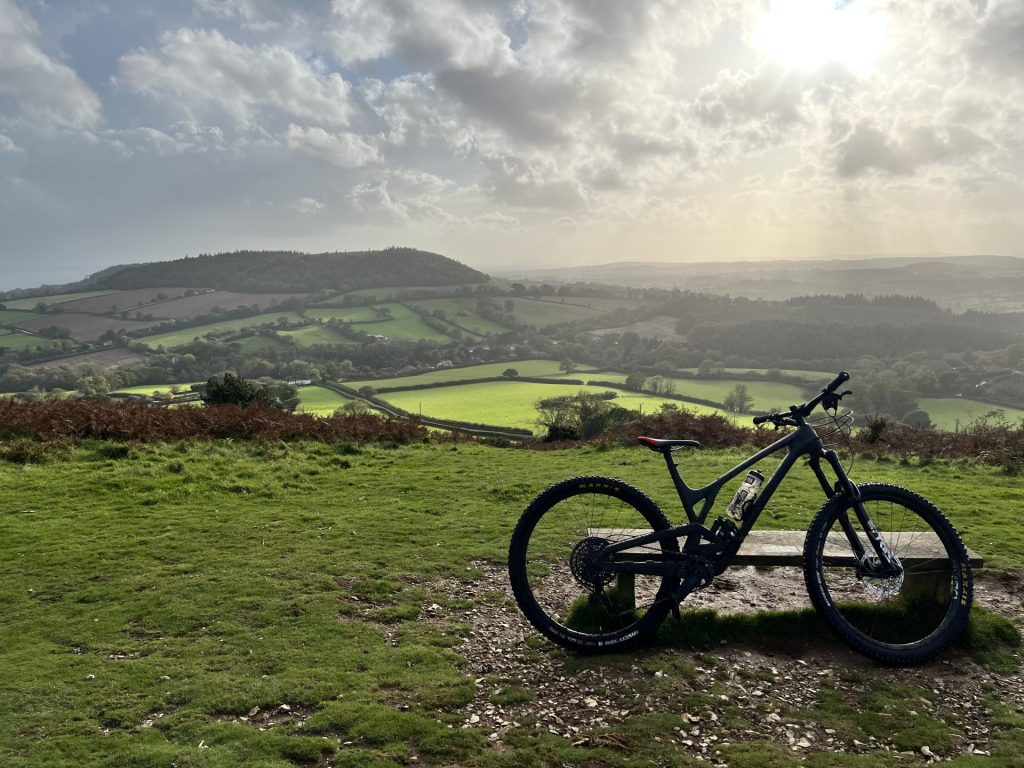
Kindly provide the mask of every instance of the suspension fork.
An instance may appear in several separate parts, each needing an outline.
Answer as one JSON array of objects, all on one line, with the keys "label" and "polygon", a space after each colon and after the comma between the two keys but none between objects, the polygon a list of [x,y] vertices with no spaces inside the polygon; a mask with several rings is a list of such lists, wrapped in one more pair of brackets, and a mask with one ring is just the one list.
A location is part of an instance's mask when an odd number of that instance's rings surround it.
[{"label": "suspension fork", "polygon": [[[833,449],[811,457],[810,464],[813,471],[827,497],[842,494],[852,498],[855,514],[870,544],[876,559],[870,557],[845,509],[839,514],[838,520],[846,538],[859,564],[858,570],[870,575],[892,575],[902,572],[902,566],[892,553],[875,525],[862,501],[859,489],[846,473],[838,456]],[[821,465],[821,457],[826,460],[837,477],[834,487],[830,485]]]}]

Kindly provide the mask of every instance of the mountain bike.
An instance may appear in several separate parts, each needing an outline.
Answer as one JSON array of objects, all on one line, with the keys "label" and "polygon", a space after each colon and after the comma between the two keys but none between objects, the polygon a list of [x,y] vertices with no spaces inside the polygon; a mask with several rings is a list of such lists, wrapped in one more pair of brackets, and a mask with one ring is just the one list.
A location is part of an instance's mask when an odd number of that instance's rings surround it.
[{"label": "mountain bike", "polygon": [[[688,522],[673,526],[649,496],[621,480],[594,476],[570,478],[545,490],[527,507],[515,527],[509,550],[509,573],[514,596],[527,619],[550,640],[585,653],[627,649],[655,631],[671,611],[679,618],[679,604],[694,590],[705,588],[728,567],[780,483],[800,457],[805,457],[827,499],[808,526],[803,549],[803,569],[811,604],[845,643],[864,655],[887,664],[914,664],[928,661],[951,644],[964,629],[972,602],[973,578],[967,551],[958,533],[939,509],[920,495],[892,484],[856,484],[850,479],[836,451],[823,445],[821,414],[811,415],[820,404],[831,429],[849,429],[853,414],[839,411],[841,399],[852,391],[837,391],[850,377],[844,370],[813,399],[783,412],[754,417],[754,423],[792,430],[700,489],[686,485],[673,458],[676,451],[700,447],[696,440],[638,437],[640,443],[663,456]],[[719,515],[709,527],[706,523],[716,500],[727,483],[763,459],[784,450],[785,454],[767,481],[755,470],[748,474],[728,510],[737,516]],[[827,465],[836,478],[831,483],[822,465]]]}]

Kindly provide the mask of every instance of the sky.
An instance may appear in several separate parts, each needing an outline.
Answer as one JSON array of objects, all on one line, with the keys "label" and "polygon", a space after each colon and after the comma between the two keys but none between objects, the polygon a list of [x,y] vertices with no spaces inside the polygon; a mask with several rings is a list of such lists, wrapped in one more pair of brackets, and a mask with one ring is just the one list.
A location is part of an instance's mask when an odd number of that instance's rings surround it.
[{"label": "sky", "polygon": [[0,290],[75,280],[109,265],[239,249],[352,250],[402,245],[438,252],[485,271],[636,260],[680,261],[825,258],[841,254],[996,253],[1024,256],[1024,0],[643,0],[21,0],[0,0]]}]

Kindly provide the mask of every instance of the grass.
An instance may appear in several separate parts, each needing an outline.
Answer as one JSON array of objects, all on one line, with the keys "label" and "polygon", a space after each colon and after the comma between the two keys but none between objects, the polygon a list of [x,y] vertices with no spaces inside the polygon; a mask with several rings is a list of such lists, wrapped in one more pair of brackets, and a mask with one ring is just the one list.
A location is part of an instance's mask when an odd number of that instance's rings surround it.
[{"label": "grass", "polygon": [[317,386],[307,386],[299,389],[300,406],[295,411],[301,413],[309,413],[321,416],[330,416],[339,408],[351,401],[347,398],[333,390]]},{"label": "grass", "polygon": [[[581,391],[595,393],[608,391],[601,387],[521,382],[511,380],[452,386],[434,389],[381,393],[378,397],[402,409],[430,417],[509,427],[532,429],[538,432],[536,402],[541,399],[575,394]],[[654,395],[617,391],[614,403],[630,410],[649,412],[657,409],[664,403],[680,404]],[[716,413],[716,409],[694,404],[691,409],[701,413]]]},{"label": "grass", "polygon": [[[515,369],[520,376],[537,377],[555,377],[563,375],[558,361],[537,359],[495,363],[489,363],[475,366],[441,369],[417,375],[386,379],[349,381],[345,382],[348,386],[357,387],[365,385],[376,387],[407,386],[480,378],[501,376],[503,372],[509,368]],[[572,373],[573,378],[586,379],[587,375],[585,370]]]},{"label": "grass", "polygon": [[406,307],[399,304],[380,305],[387,308],[390,312],[392,319],[383,321],[364,323],[359,324],[356,329],[367,334],[384,336],[388,338],[414,340],[422,339],[438,341],[450,341],[451,337],[446,334],[436,331],[424,324],[423,320],[414,312]]},{"label": "grass", "polygon": [[419,306],[432,312],[439,309],[446,313],[447,319],[458,326],[479,334],[496,334],[507,333],[509,329],[495,322],[482,317],[476,313],[476,305],[478,300],[474,298],[446,298],[442,299],[409,300],[407,303],[412,306]]},{"label": "grass", "polygon": [[566,303],[559,303],[558,300],[539,300],[520,297],[514,299],[514,307],[512,313],[520,321],[539,328],[551,325],[560,324],[582,319],[588,319],[605,315],[604,309],[592,308],[569,302],[581,302],[585,300],[578,298],[566,298]]},{"label": "grass", "polygon": [[171,393],[176,386],[180,393],[186,393],[190,391],[191,382],[188,383],[165,383],[142,385],[127,387],[116,390],[116,393],[121,394],[153,395],[155,393],[161,394]]},{"label": "grass", "polygon": [[351,342],[341,335],[325,325],[312,325],[300,329],[285,331],[280,331],[280,335],[292,338],[300,346],[306,347],[316,345],[336,345]]},{"label": "grass", "polygon": [[[641,448],[547,452],[503,450],[473,445],[423,445],[397,449],[309,444],[261,444],[218,441],[145,445],[93,444],[45,449],[45,464],[0,464],[0,763],[6,767],[91,768],[95,766],[391,766],[405,764],[511,766],[697,764],[691,752],[664,739],[682,725],[681,712],[712,712],[737,732],[764,712],[692,687],[693,668],[676,653],[656,649],[625,657],[582,659],[540,646],[555,675],[622,665],[672,672],[666,678],[642,678],[665,687],[679,711],[632,712],[593,729],[594,742],[579,747],[525,721],[505,735],[505,749],[492,748],[485,733],[459,728],[479,685],[453,648],[468,630],[453,609],[472,604],[476,562],[503,563],[511,530],[524,505],[546,485],[570,474],[612,474],[638,484],[678,518],[662,463]],[[984,467],[911,466],[858,461],[856,479],[875,477],[918,489],[941,504],[993,569],[1024,568],[1024,540],[1004,535],[1017,526],[1016,480]],[[956,743],[956,733],[913,705],[931,692],[896,676],[889,683],[822,685],[818,698],[784,713],[785,723],[824,723],[847,737],[876,736],[910,749]],[[794,474],[762,521],[776,527],[803,527],[821,500],[812,477]],[[761,740],[722,746],[723,759],[738,768],[796,765],[798,757],[784,745]],[[1010,766],[1024,748],[1021,714],[996,702],[992,765]],[[739,453],[706,451],[682,456],[683,474],[709,478],[735,463]],[[866,768],[920,763],[881,752],[844,757],[841,764]],[[533,693],[510,679],[489,694],[498,705],[529,701]],[[812,750],[807,763],[824,767],[841,758]],[[958,758],[961,765],[987,764],[982,758]],[[786,627],[767,614],[773,632]]]},{"label": "grass", "polygon": [[[839,371],[832,372],[789,369],[782,369],[781,373],[786,376],[804,379],[812,383],[816,383],[819,381],[831,381]],[[762,368],[723,368],[722,370],[725,374],[734,375],[742,375],[748,373],[766,374],[770,369]],[[682,371],[695,374],[698,373],[698,368],[683,368]]]},{"label": "grass", "polygon": [[35,312],[12,310],[0,310],[0,326],[9,328],[13,328],[25,321],[37,318],[41,315]]},{"label": "grass", "polygon": [[42,336],[34,335],[18,332],[0,334],[0,348],[5,348],[14,350],[31,349],[38,347],[46,348],[55,344],[55,342]]},{"label": "grass", "polygon": [[959,424],[960,429],[973,421],[993,411],[1001,411],[1004,418],[1012,424],[1024,419],[1024,410],[995,405],[965,398],[920,398],[918,402],[919,408],[927,412],[933,424],[942,430],[954,431]]},{"label": "grass", "polygon": [[276,323],[277,319],[284,318],[294,323],[302,318],[296,312],[272,312],[264,314],[207,324],[139,338],[138,341],[152,348],[163,346],[168,348],[189,343],[195,339],[211,334],[218,334]]},{"label": "grass", "polygon": [[7,308],[13,310],[32,310],[41,302],[52,305],[75,300],[119,293],[118,291],[110,290],[62,294],[56,294],[49,296],[7,300],[3,301]]},{"label": "grass", "polygon": [[[671,379],[675,386],[675,394],[719,402],[723,402],[733,388],[738,384],[745,384],[753,401],[752,408],[759,411],[778,410],[787,410],[789,405],[804,402],[806,398],[799,387],[789,384],[753,379],[696,379],[675,378]],[[624,383],[626,379],[626,373],[601,372],[580,377],[586,379],[603,380]]]}]

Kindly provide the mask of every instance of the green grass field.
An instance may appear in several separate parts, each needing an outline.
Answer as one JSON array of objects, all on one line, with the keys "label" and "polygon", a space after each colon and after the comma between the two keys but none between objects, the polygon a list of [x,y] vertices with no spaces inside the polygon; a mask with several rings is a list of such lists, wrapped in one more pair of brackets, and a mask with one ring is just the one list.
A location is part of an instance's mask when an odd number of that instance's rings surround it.
[{"label": "green grass field", "polygon": [[[345,381],[346,386],[357,387],[367,385],[377,387],[408,386],[469,379],[501,376],[503,372],[509,368],[515,369],[520,376],[537,377],[553,377],[564,376],[559,367],[559,361],[536,359],[496,363],[489,363],[475,366],[441,369],[417,375],[387,379]],[[570,378],[586,379],[585,369],[570,374]]]},{"label": "green grass field", "polygon": [[[574,385],[559,385],[509,381],[462,385],[432,389],[378,394],[381,399],[412,413],[436,418],[528,429],[539,433],[542,429],[537,423],[536,402],[541,399],[584,392],[601,393],[605,388]],[[665,402],[686,407],[698,413],[719,413],[716,409],[705,406],[680,403],[651,395],[636,393],[617,392],[614,403],[624,408],[648,413],[659,408]]]},{"label": "green grass field", "polygon": [[445,298],[443,299],[424,299],[409,300],[406,304],[422,307],[432,312],[439,309],[445,312],[449,320],[461,327],[479,334],[493,334],[507,333],[509,329],[497,323],[479,316],[476,312],[477,298]]},{"label": "green grass field", "polygon": [[40,317],[40,313],[26,311],[12,310],[0,310],[0,327],[13,328],[23,322]]},{"label": "green grass field", "polygon": [[423,339],[445,342],[451,340],[447,334],[436,331],[424,324],[423,320],[411,310],[399,304],[379,305],[389,310],[392,316],[391,320],[363,323],[355,327],[361,332],[373,335],[381,335],[388,338],[414,340]]},{"label": "green grass field", "polygon": [[[661,461],[641,448],[539,452],[441,444],[391,449],[305,444],[201,442],[129,446],[91,443],[64,449],[44,465],[0,463],[0,759],[5,768],[185,767],[432,766],[630,768],[643,765],[703,766],[675,734],[693,713],[701,730],[722,736],[719,756],[732,768],[788,768],[792,766],[871,768],[923,765],[918,739],[926,732],[933,750],[955,755],[962,744],[955,724],[942,722],[930,672],[878,670],[848,654],[817,624],[801,638],[815,686],[799,703],[781,700],[756,676],[735,680],[747,691],[764,691],[757,701],[733,685],[721,654],[762,653],[760,636],[737,637],[709,652],[661,644],[629,654],[583,659],[536,638],[503,647],[489,673],[473,674],[459,643],[474,642],[470,617],[481,611],[485,628],[516,615],[506,587],[481,588],[484,567],[503,570],[510,533],[521,510],[537,492],[565,475],[615,474],[645,489],[676,519],[680,516]],[[922,468],[861,461],[855,479],[877,478],[920,490],[940,503],[992,569],[1024,568],[1024,534],[1017,522],[1021,483],[992,469],[934,465]],[[484,729],[463,727],[482,706],[539,696],[537,710],[562,691],[558,679],[578,679],[584,694],[617,703],[568,739],[549,735],[547,720],[522,717],[495,744]],[[1024,749],[1020,714],[992,697],[993,686],[982,680],[975,711],[985,711],[991,757],[957,757],[958,768],[1013,767]],[[905,755],[875,747],[837,763],[833,745],[818,743],[798,754],[752,729],[777,710],[797,734],[830,726],[842,743],[886,741],[912,724],[929,730],[907,733]],[[820,489],[802,471],[783,487],[761,521],[772,528],[802,528],[819,504]],[[683,473],[707,480],[738,461],[738,453],[703,451],[682,457]],[[546,686],[534,692],[503,669],[510,654],[544,665]],[[956,650],[936,672],[946,678],[969,662]],[[715,670],[719,682],[698,686],[694,666]],[[797,664],[786,652],[770,651],[765,665]]]},{"label": "green grass field", "polygon": [[[726,397],[737,384],[745,384],[753,401],[752,409],[760,411],[773,410],[786,410],[789,405],[802,403],[807,399],[798,387],[788,384],[752,379],[717,379],[713,380],[674,378],[670,380],[675,384],[675,394],[719,402],[723,402]],[[624,383],[627,377],[625,373],[601,372],[590,375],[584,375],[579,378]]]},{"label": "green grass field", "polygon": [[1015,424],[1024,418],[1024,410],[994,405],[965,398],[919,398],[918,403],[919,407],[928,413],[932,423],[941,429],[952,431],[958,427],[962,428],[971,422],[993,411],[1001,411],[1004,418],[1011,424]]},{"label": "green grass field", "polygon": [[9,333],[0,333],[0,348],[5,348],[13,350],[32,349],[40,346],[46,348],[56,343],[44,337],[18,332],[11,332]]},{"label": "green grass field", "polygon": [[7,300],[2,302],[8,309],[17,310],[32,310],[41,302],[52,305],[75,300],[118,293],[118,291],[110,290],[98,291],[77,293],[57,294],[49,296]]},{"label": "green grass field", "polygon": [[316,345],[334,345],[351,342],[339,333],[326,326],[317,324],[298,329],[279,332],[281,336],[293,338],[298,345],[306,347]]},{"label": "green grass field", "polygon": [[272,312],[255,316],[228,320],[139,338],[138,341],[154,349],[160,345],[168,348],[189,343],[197,338],[201,338],[211,333],[218,334],[266,325],[273,324],[280,318],[284,318],[293,323],[302,319],[296,312]]},{"label": "green grass field", "polygon": [[296,409],[296,413],[303,413],[326,417],[330,416],[339,408],[350,402],[350,399],[330,389],[318,386],[308,386],[299,388],[300,406]]},{"label": "green grass field", "polygon": [[[810,382],[816,382],[820,380],[832,380],[839,371],[830,372],[788,369],[782,369],[781,373],[786,376],[804,379]],[[760,368],[723,368],[722,371],[727,374],[734,375],[742,375],[748,373],[766,374],[770,369]],[[697,374],[698,368],[683,368],[682,371]]]},{"label": "green grass field", "polygon": [[[565,323],[581,319],[588,319],[605,315],[603,310],[581,306],[576,303],[558,303],[557,299],[553,301],[543,300],[536,300],[519,297],[514,299],[514,308],[512,313],[520,321],[538,328]],[[576,299],[566,298],[566,302],[582,302],[584,299]]]},{"label": "green grass field", "polygon": [[311,308],[304,310],[304,314],[308,317],[326,321],[333,318],[348,322],[359,323],[379,321],[381,316],[375,309],[392,306],[386,305],[362,306],[333,309],[329,308]]}]

